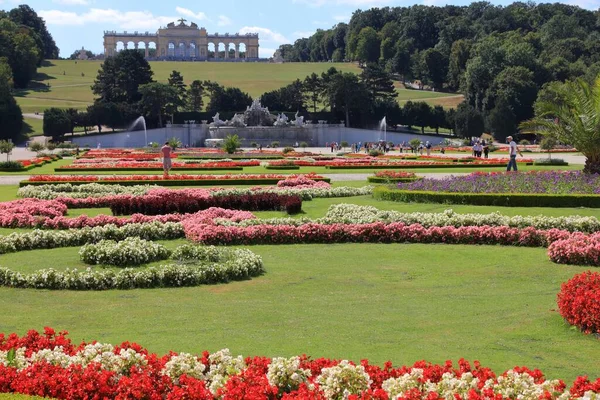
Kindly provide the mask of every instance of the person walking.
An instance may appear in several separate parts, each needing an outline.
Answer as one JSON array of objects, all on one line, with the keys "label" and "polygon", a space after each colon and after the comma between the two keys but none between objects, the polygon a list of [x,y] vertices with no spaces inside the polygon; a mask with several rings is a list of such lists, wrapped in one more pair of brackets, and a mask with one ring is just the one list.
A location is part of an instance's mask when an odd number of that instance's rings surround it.
[{"label": "person walking", "polygon": [[431,154],[431,150],[432,146],[430,142],[428,141],[427,141],[425,146],[426,148],[426,152],[427,156],[430,156]]},{"label": "person walking", "polygon": [[509,145],[509,162],[507,166],[507,172],[511,171],[511,167],[516,171],[518,170],[517,167],[516,157],[518,152],[521,156],[523,156],[518,147],[512,136],[507,136],[506,140]]},{"label": "person walking", "polygon": [[172,166],[171,157],[172,153],[172,149],[168,142],[165,142],[164,146],[161,148],[161,152],[163,157],[163,164],[164,176],[167,177]]}]

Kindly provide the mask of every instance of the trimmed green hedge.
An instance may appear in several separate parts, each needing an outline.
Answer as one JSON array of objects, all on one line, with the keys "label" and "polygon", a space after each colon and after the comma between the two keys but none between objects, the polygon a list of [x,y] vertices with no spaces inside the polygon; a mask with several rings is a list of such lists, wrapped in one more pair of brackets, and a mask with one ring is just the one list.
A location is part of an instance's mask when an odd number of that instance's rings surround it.
[{"label": "trimmed green hedge", "polygon": [[570,164],[569,163],[562,159],[554,158],[556,159],[538,159],[534,161],[534,165],[543,166],[567,166]]},{"label": "trimmed green hedge", "polygon": [[[250,185],[275,184],[282,179],[265,179],[236,179],[220,180],[216,179],[204,180],[144,180],[88,181],[36,181],[32,182],[28,181],[22,181],[19,183],[20,187],[31,185],[38,186],[43,185],[68,183],[74,185],[80,185],[93,183],[104,184],[116,184],[125,186],[146,185],[171,186],[218,186],[241,185]],[[317,181],[323,181],[330,183],[330,178],[322,178],[320,179],[313,179]]]},{"label": "trimmed green hedge", "polygon": [[245,159],[243,160],[252,159],[259,159],[270,160],[283,159],[286,157],[274,155],[261,155],[259,154],[247,155],[225,154],[222,156],[215,155],[213,156],[177,156],[176,159],[187,160],[213,160],[232,159],[236,160],[237,159]]},{"label": "trimmed green hedge", "polygon": [[422,177],[408,178],[387,178],[374,176],[370,176],[368,177],[367,178],[368,182],[373,183],[387,184],[388,183],[401,183],[399,182],[405,183],[412,182],[423,179]]},{"label": "trimmed green hedge", "polygon": [[265,169],[276,170],[297,170],[301,168],[298,166],[292,165],[294,166],[265,166]]},{"label": "trimmed green hedge", "polygon": [[453,193],[447,192],[413,191],[393,189],[387,187],[381,186],[374,189],[373,195],[374,199],[403,202],[435,203],[460,204],[515,207],[579,207],[600,208],[600,195],[588,195],[580,194],[566,195],[544,194],[524,194],[502,193],[495,194],[487,193]]},{"label": "trimmed green hedge", "polygon": [[[138,171],[163,171],[163,168],[118,168],[87,168],[83,169],[63,168],[55,168],[54,171],[57,172],[104,172],[127,171],[135,172]],[[169,170],[174,171],[242,171],[244,167],[217,167],[209,168],[211,167],[203,168],[200,167],[196,168],[174,167]]]},{"label": "trimmed green hedge", "polygon": [[[468,163],[456,163],[451,165],[432,165],[428,164],[420,165],[395,165],[391,164],[383,166],[378,166],[374,165],[364,166],[351,165],[347,166],[326,166],[325,169],[340,170],[367,169],[390,169],[394,168],[403,169],[410,169],[421,168],[428,169],[451,168],[481,168],[502,167],[506,168],[506,163],[491,164],[479,165],[475,165]],[[529,165],[533,165],[533,163],[519,163],[522,164]]]}]

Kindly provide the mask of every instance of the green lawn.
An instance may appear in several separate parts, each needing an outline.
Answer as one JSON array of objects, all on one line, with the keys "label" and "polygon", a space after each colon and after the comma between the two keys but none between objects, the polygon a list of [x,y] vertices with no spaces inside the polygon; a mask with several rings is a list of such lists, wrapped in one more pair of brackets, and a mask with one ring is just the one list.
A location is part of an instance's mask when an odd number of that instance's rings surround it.
[{"label": "green lawn", "polygon": [[[477,359],[499,372],[519,364],[539,368],[550,377],[571,380],[578,375],[600,376],[600,348],[594,336],[585,336],[566,325],[555,310],[555,297],[561,283],[584,268],[552,264],[547,258],[545,249],[513,248],[486,246],[343,244],[338,245],[255,246],[250,248],[263,257],[267,274],[251,280],[220,285],[174,289],[93,292],[43,291],[0,288],[0,331],[22,333],[31,328],[41,329],[45,326],[69,330],[75,340],[96,340],[114,343],[126,340],[136,341],[159,353],[171,350],[197,352],[228,347],[234,354],[284,356],[306,353],[311,355],[358,360],[365,357],[378,364],[391,359],[397,365],[425,359],[435,362],[458,358]],[[4,255],[2,265],[23,270],[28,263],[60,269],[77,263],[77,247]]]},{"label": "green lawn", "polygon": [[[213,80],[225,86],[238,87],[252,96],[257,97],[266,92],[282,87],[297,79],[302,79],[314,72],[320,74],[333,67],[346,72],[360,73],[358,66],[352,63],[286,63],[282,64],[254,63],[183,62],[159,61],[150,63],[156,81],[166,82],[171,71],[178,70],[183,76],[187,85],[194,80]],[[73,108],[83,109],[93,102],[91,87],[101,65],[101,61],[50,60],[38,69],[38,74],[29,89],[17,91],[15,95],[24,113],[42,112],[49,107]],[[454,107],[462,101],[462,96],[450,93],[441,93],[397,88],[399,103],[409,100],[424,100],[432,104],[440,104],[446,107]]]}]

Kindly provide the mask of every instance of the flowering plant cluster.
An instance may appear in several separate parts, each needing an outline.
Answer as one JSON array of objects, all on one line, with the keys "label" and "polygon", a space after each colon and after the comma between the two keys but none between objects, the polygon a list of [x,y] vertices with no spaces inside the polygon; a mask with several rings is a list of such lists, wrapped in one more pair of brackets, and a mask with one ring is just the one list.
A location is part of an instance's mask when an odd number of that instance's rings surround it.
[{"label": "flowering plant cluster", "polygon": [[[61,167],[60,170],[104,170],[108,171],[117,170],[163,170],[162,162],[156,161],[149,161],[97,160],[74,162],[73,164]],[[259,166],[260,162],[256,160],[244,160],[242,161],[212,161],[190,162],[172,162],[172,169],[176,170],[215,169],[224,169],[236,167],[242,167]]]},{"label": "flowering plant cluster", "polygon": [[171,252],[163,245],[136,237],[129,237],[119,242],[112,240],[101,240],[100,242],[87,244],[80,248],[79,253],[81,260],[87,264],[94,265],[131,266],[145,264],[154,261],[167,259]]},{"label": "flowering plant cluster", "polygon": [[[116,271],[109,269],[94,269],[88,268],[81,271],[75,268],[62,271],[58,271],[54,269],[45,269],[27,274],[16,272],[6,268],[0,267],[0,285],[9,287],[58,290],[101,290],[196,286],[206,284],[224,283],[234,280],[241,280],[260,275],[264,272],[262,258],[246,249],[232,249],[211,248],[197,251],[186,249],[178,249],[173,257],[184,255],[176,264],[172,264],[143,268],[126,268]],[[192,245],[183,245],[188,247]]]},{"label": "flowering plant cluster", "polygon": [[300,174],[299,176],[292,176],[278,182],[276,187],[303,187],[330,188],[331,186],[329,183],[321,181],[316,181]]},{"label": "flowering plant cluster", "polygon": [[514,173],[475,173],[465,176],[454,176],[438,179],[425,179],[409,183],[399,183],[398,188],[403,190],[470,193],[534,193],[557,194],[600,194],[600,175],[585,174],[580,171],[529,171]]},{"label": "flowering plant cluster", "polygon": [[[80,176],[74,175],[31,175],[28,182],[70,182],[74,181],[81,182],[128,181],[159,181],[165,179],[162,175],[141,175],[119,176],[109,176],[105,177],[94,175],[84,175]],[[170,175],[167,179],[172,180],[244,180],[250,182],[254,180],[281,180],[285,179],[290,175],[276,174],[248,174],[202,175],[175,175]],[[316,180],[324,180],[324,177],[314,174],[305,174],[309,179]]]},{"label": "flowering plant cluster", "polygon": [[441,365],[420,361],[412,365],[394,368],[389,361],[382,367],[370,364],[366,359],[357,365],[347,360],[313,359],[306,357],[278,358],[233,356],[227,348],[212,354],[205,352],[198,356],[187,353],[170,353],[161,357],[134,343],[127,342],[116,346],[100,343],[74,345],[64,332],[58,333],[47,327],[43,335],[31,330],[23,338],[15,334],[0,335],[0,392],[10,392],[64,399],[85,398],[102,398],[111,399],[140,398],[176,400],[191,399],[203,400],[298,399],[332,400],[343,399],[371,399],[375,400],[408,399],[424,400],[465,399],[476,400],[510,398],[526,400],[554,400],[597,399],[600,392],[600,379],[591,382],[587,377],[578,377],[569,390],[563,381],[547,379],[540,370],[523,367],[515,367],[499,375],[476,361],[472,364],[462,358],[455,366],[450,360]]},{"label": "flowering plant cluster", "polygon": [[583,331],[587,333],[600,333],[600,273],[588,271],[577,275],[561,285],[561,290],[557,296],[557,301],[560,312],[567,322],[578,327]]},{"label": "flowering plant cluster", "polygon": [[600,233],[595,233],[590,235],[586,235],[582,233],[576,233],[567,238],[551,243],[548,249],[548,254],[552,262],[568,264],[600,266]]},{"label": "flowering plant cluster", "polygon": [[411,172],[401,171],[393,171],[385,170],[383,171],[379,171],[375,173],[375,176],[381,178],[415,178],[416,176],[415,174]]},{"label": "flowering plant cluster", "polygon": [[142,195],[146,193],[150,189],[159,187],[155,185],[143,185],[125,186],[116,184],[114,185],[93,183],[78,185],[73,185],[69,183],[63,183],[61,184],[49,184],[36,186],[29,185],[19,188],[17,192],[17,196],[23,198],[34,198],[46,200],[51,200],[59,197],[72,198],[82,198],[112,196],[121,194]]}]

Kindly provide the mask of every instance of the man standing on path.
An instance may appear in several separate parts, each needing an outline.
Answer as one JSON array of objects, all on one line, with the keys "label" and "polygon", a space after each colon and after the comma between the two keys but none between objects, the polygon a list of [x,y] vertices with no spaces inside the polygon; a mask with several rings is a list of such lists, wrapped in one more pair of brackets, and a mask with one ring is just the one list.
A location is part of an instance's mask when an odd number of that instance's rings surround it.
[{"label": "man standing on path", "polygon": [[167,141],[164,145],[161,149],[161,151],[163,158],[163,163],[164,177],[168,176],[170,168],[172,167],[171,156],[172,149]]},{"label": "man standing on path", "polygon": [[516,159],[517,151],[521,156],[522,157],[523,156],[519,149],[518,148],[516,142],[514,141],[512,136],[507,136],[506,140],[509,144],[509,158],[510,156],[509,162],[507,166],[507,172],[511,170],[511,166],[513,167],[514,171],[517,171],[517,164]]}]

